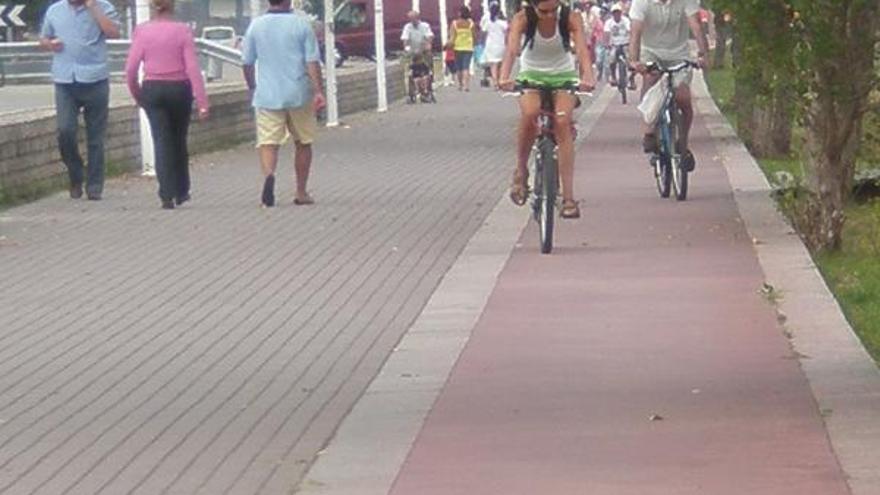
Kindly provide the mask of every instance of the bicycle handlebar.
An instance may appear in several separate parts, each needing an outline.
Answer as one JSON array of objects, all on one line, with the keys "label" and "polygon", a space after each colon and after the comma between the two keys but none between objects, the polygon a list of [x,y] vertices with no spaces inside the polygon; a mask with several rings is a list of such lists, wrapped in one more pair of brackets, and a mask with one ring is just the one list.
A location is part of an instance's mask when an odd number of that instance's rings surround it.
[{"label": "bicycle handlebar", "polygon": [[536,84],[531,84],[527,82],[517,82],[512,90],[503,92],[501,97],[508,97],[521,96],[526,90],[549,91],[566,91],[573,95],[592,97],[593,93],[592,92],[580,91],[578,83],[567,83],[561,87],[557,88],[548,88],[548,87]]},{"label": "bicycle handlebar", "polygon": [[678,64],[668,67],[662,67],[653,62],[646,64],[647,71],[655,73],[666,73],[673,74],[688,68],[700,69],[701,67],[693,61],[686,60]]}]

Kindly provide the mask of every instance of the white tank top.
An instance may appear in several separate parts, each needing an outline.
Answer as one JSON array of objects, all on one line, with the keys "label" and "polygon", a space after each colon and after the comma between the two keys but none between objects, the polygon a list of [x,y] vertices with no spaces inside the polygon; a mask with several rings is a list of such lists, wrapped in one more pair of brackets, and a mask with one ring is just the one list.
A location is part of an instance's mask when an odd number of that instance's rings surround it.
[{"label": "white tank top", "polygon": [[559,26],[556,22],[554,35],[550,38],[544,38],[536,28],[533,47],[526,46],[520,57],[520,71],[535,71],[547,73],[562,73],[575,71],[574,60],[570,51],[564,50],[559,32]]}]

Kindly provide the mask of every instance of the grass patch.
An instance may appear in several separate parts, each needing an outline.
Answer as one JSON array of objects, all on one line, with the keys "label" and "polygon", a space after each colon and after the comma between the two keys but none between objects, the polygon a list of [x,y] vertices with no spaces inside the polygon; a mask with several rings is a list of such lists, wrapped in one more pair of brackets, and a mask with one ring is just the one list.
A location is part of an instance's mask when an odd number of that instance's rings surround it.
[{"label": "grass patch", "polygon": [[840,303],[847,318],[874,359],[880,361],[880,199],[875,199],[865,204],[853,205],[847,209],[847,221],[844,231],[844,247],[838,252],[821,254],[815,257],[820,270]]},{"label": "grass patch", "polygon": [[[840,304],[846,317],[875,361],[880,362],[880,197],[860,204],[854,202],[846,209],[847,221],[843,235],[843,246],[838,252],[814,254],[814,261]],[[707,78],[707,85],[720,110],[732,124],[736,122],[733,98],[735,87],[733,70],[729,66],[710,71]],[[779,185],[778,172],[786,172],[792,175],[796,181],[802,181],[804,177],[802,161],[798,158],[802,141],[802,129],[795,128],[792,145],[795,149],[792,157],[780,159],[759,159],[758,163],[772,185]],[[857,168],[862,170],[880,165],[880,117],[869,115],[864,122],[865,136]],[[792,195],[777,196],[782,212],[792,211]]]}]

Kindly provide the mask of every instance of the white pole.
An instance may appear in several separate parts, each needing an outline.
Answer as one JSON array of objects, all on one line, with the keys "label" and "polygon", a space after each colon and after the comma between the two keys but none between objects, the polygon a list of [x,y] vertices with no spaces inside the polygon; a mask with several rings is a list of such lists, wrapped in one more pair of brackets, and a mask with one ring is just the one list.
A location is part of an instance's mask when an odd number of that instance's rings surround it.
[{"label": "white pole", "polygon": [[335,61],[335,24],[334,5],[333,0],[324,0],[324,64],[326,75],[326,98],[327,104],[326,127],[332,127],[338,126],[337,85]]},{"label": "white pole", "polygon": [[[439,0],[439,20],[441,36],[441,54],[442,66],[445,67],[445,52],[449,34],[448,31],[447,6],[446,0]],[[444,87],[453,84],[448,75],[444,77],[443,83]]]},{"label": "white pole", "polygon": [[262,4],[261,0],[250,0],[249,7],[250,5],[250,20],[253,21],[254,19],[262,14]]},{"label": "white pole", "polygon": [[[139,113],[140,142],[141,148],[142,170],[142,175],[147,176],[156,176],[155,160],[152,135],[151,134],[149,121],[144,110],[140,108]],[[136,19],[138,24],[142,24],[150,20],[150,11],[149,0],[136,0]],[[143,67],[141,67],[140,73],[141,81],[143,78]],[[129,36],[133,35],[133,30]]]},{"label": "white pole", "polygon": [[375,51],[378,99],[377,106],[377,112],[383,112],[387,111],[387,99],[386,76],[385,58],[384,23],[383,0],[375,0],[374,6],[375,18]]}]

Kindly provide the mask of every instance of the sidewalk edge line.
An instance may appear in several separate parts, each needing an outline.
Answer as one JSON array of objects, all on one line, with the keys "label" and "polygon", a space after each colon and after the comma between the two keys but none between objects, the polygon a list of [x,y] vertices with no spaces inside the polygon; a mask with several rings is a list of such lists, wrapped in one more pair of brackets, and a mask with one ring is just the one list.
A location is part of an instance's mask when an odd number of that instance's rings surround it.
[{"label": "sidewalk edge line", "polygon": [[739,213],[750,236],[767,283],[782,295],[777,305],[781,324],[789,334],[791,343],[810,386],[826,428],[831,445],[853,495],[880,495],[880,399],[880,371],[849,324],[802,241],[778,210],[770,195],[771,188],[760,167],[741,142],[732,127],[714,103],[703,77],[694,78],[695,98],[698,110],[705,118],[710,134],[717,142],[718,159],[724,165]]},{"label": "sidewalk edge line", "polygon": [[[446,274],[428,302],[364,393],[343,421],[326,448],[322,450],[295,491],[298,495],[385,495],[389,492],[427,417],[468,340],[529,218],[521,209],[512,205],[504,194]],[[615,93],[605,90],[579,116],[579,144],[590,133]]]}]

